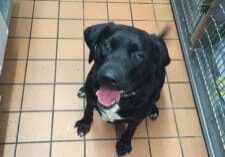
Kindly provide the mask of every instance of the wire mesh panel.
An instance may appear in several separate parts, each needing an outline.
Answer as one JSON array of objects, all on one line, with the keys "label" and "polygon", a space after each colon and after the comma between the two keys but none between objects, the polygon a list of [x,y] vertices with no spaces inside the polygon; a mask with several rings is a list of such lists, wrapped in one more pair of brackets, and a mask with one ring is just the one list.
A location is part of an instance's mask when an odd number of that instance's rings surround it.
[{"label": "wire mesh panel", "polygon": [[221,138],[223,145],[225,151],[225,3],[223,0],[216,8],[214,12],[211,16],[209,23],[205,29],[204,34],[200,40],[200,44],[196,51],[196,58],[197,56],[199,66],[201,70],[205,85],[207,88],[207,92],[211,102],[212,111],[215,119],[215,123]]},{"label": "wire mesh panel", "polygon": [[[171,0],[174,11],[179,32],[181,36],[181,40],[184,50],[184,55],[189,73],[193,91],[203,128],[203,131],[206,138],[206,142],[209,149],[210,156],[215,157],[225,157],[225,0]],[[197,37],[195,49],[193,50],[193,37],[197,33]],[[199,34],[198,30],[202,31]],[[203,20],[205,23],[201,24]]]},{"label": "wire mesh panel", "polygon": [[188,30],[189,34],[192,34],[198,23],[201,17],[204,13],[204,9],[207,9],[208,4],[210,4],[211,3],[205,0],[181,0],[181,2],[182,8],[184,12],[185,20]]}]

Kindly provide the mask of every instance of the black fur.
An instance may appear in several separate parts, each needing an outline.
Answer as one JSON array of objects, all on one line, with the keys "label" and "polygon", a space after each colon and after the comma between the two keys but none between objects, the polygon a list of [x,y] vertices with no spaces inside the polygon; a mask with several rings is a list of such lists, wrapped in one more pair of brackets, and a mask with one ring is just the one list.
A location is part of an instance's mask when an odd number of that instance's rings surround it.
[{"label": "black fur", "polygon": [[[121,109],[117,112],[125,119],[116,121],[115,122],[122,123],[120,122],[128,123],[128,126],[117,143],[116,147],[118,155],[123,155],[130,152],[132,148],[131,145],[131,139],[137,127],[148,114],[152,119],[156,119],[158,115],[158,109],[155,104],[160,96],[160,92],[164,82],[165,76],[165,66],[169,64],[170,60],[164,40],[161,36],[154,35],[150,35],[144,31],[132,27],[110,23],[106,23],[89,27],[84,31],[85,40],[90,50],[89,59],[89,63],[95,61],[88,75],[84,86],[82,89],[85,93],[87,101],[84,117],[74,125],[78,128],[78,135],[84,135],[90,130],[93,114],[95,107],[98,111],[96,92],[101,86],[106,86],[115,90],[134,91],[137,93],[129,97],[121,98],[119,105]],[[110,81],[105,79],[101,74],[106,74],[110,77]]]}]

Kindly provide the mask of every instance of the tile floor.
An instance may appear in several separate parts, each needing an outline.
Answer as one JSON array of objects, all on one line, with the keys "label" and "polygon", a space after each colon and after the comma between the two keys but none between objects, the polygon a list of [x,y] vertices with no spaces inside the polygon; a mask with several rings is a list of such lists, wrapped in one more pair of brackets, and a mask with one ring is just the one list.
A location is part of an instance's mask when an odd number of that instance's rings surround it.
[{"label": "tile floor", "polygon": [[81,86],[90,67],[87,63],[88,50],[83,41],[83,30],[89,25],[110,21],[112,21],[141,28],[150,33],[157,33],[164,25],[169,24],[172,28],[171,32],[166,36],[166,41],[172,61],[167,70],[167,79],[162,91],[161,98],[158,103],[160,110],[160,117],[154,122],[147,118],[139,127],[133,139],[133,152],[127,156],[135,157],[208,157],[191,91],[189,82],[182,55],[177,33],[169,0],[64,0],[58,1],[34,0],[14,0],[12,15],[10,22],[10,32],[4,66],[3,73],[0,79],[0,87],[2,95],[2,112],[0,116],[0,157],[7,157],[117,157],[114,146],[117,138],[116,127],[102,121],[97,113],[94,116],[94,122],[91,131],[85,138],[81,138],[76,135],[76,131],[73,127],[75,121],[82,117],[84,105],[84,100],[76,98],[76,93],[80,86]]}]

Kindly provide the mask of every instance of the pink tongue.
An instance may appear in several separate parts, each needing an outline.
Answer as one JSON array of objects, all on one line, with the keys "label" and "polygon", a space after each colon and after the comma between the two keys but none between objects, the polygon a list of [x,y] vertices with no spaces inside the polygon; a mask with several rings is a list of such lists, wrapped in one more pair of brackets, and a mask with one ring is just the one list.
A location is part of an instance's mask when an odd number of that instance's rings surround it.
[{"label": "pink tongue", "polygon": [[121,92],[119,91],[110,89],[105,87],[102,87],[98,90],[97,90],[96,94],[98,98],[98,100],[103,106],[108,107],[114,104],[114,103],[119,101],[120,99],[120,94]]}]

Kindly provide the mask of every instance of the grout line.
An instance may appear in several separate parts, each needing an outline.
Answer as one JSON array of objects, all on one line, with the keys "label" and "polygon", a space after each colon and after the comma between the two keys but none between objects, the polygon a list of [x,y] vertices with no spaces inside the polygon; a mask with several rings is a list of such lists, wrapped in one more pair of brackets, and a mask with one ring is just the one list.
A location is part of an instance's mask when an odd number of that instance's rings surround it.
[{"label": "grout line", "polygon": [[[4,61],[27,61],[25,60],[32,61],[54,61],[57,59],[51,58],[27,58],[29,59],[21,58],[5,58]],[[67,58],[63,59],[62,57],[62,59],[58,58],[57,61],[88,61],[88,59],[84,58],[83,59],[77,58]],[[179,61],[184,62],[184,60],[182,59],[171,59],[171,61]],[[85,57],[84,55],[83,57]]]},{"label": "grout line", "polygon": [[147,133],[148,141],[148,147],[149,145],[148,149],[149,148],[150,157],[152,157],[151,145],[150,140],[149,132],[147,123],[147,119],[145,117],[144,121],[145,119],[145,124]]},{"label": "grout line", "polygon": [[32,110],[18,111],[1,111],[2,114],[6,113],[4,114],[8,113],[6,114],[11,113],[37,113],[50,112],[54,112],[52,111],[57,112],[82,112],[85,110],[81,109],[67,110],[68,109],[62,110],[64,109],[60,110]]},{"label": "grout line", "polygon": [[[1,111],[2,114],[7,113],[34,113],[39,112],[37,113],[46,112],[51,112],[54,110],[24,110],[20,111],[16,110],[18,111],[14,110],[15,111],[11,110],[13,111]],[[55,109],[54,112],[82,112],[85,110],[83,109]],[[182,107],[178,108],[174,108],[177,110],[196,110],[196,108],[192,107]],[[174,109],[172,108],[159,108],[159,110],[164,110],[165,112],[165,110],[169,111]]]},{"label": "grout line", "polygon": [[[70,37],[72,38],[59,37],[60,40],[64,40],[62,39],[67,40],[83,40],[83,38],[81,37]],[[9,36],[8,39],[29,39],[29,37],[15,36]],[[55,39],[57,38],[45,37],[31,37],[31,39]],[[179,41],[179,39],[177,38],[167,38],[164,40],[174,41],[172,40]],[[115,20],[118,21],[122,21],[120,22],[125,21],[132,21],[130,20]],[[145,20],[132,20],[135,21],[140,21],[149,22]],[[95,20],[84,20],[87,21],[97,21]],[[154,22],[156,21],[148,21],[150,22]],[[103,22],[106,20],[102,20]],[[110,20],[112,21],[115,19]]]},{"label": "grout line", "polygon": [[[39,58],[33,59],[15,59],[17,58],[13,59],[14,58],[10,59],[11,58],[7,59],[4,59],[4,61],[27,61],[25,60],[32,61],[55,61],[56,59],[46,59],[48,58],[45,59],[41,58],[43,59]],[[59,61],[83,61],[83,59],[57,59],[58,62]]]},{"label": "grout line", "polygon": [[133,16],[132,7],[131,0],[129,0],[130,13],[131,17],[132,27],[134,27],[134,20]]},{"label": "grout line", "polygon": [[[11,144],[25,144],[42,143],[48,143],[53,142],[51,143],[64,142],[79,142],[86,141],[90,142],[95,141],[105,141],[118,140],[118,138],[114,137],[116,138],[106,138],[92,139],[88,139],[84,140],[80,139],[76,139],[60,140],[55,140],[49,141],[51,140],[37,141],[26,141],[14,142],[10,142],[0,143],[0,145]],[[132,139],[136,140],[137,138],[137,140],[154,139],[177,139],[177,136],[173,136],[171,137],[135,137],[131,139],[134,140]],[[203,138],[203,136],[202,136],[184,136],[180,138],[184,139],[201,138]]]},{"label": "grout line", "polygon": [[53,98],[52,113],[51,128],[50,140],[50,144],[49,157],[53,156],[52,155],[52,142],[53,136],[54,126],[54,122],[55,104],[56,88],[56,83],[57,67],[58,51],[59,34],[59,26],[60,18],[59,20],[60,16],[60,1],[58,1],[58,10],[57,25],[57,31],[56,46],[55,60],[55,64],[54,79],[53,92],[53,96],[52,100]]},{"label": "grout line", "polygon": [[[15,85],[83,85],[83,82],[58,82],[54,83],[0,83],[0,86]],[[190,84],[190,82],[174,82],[169,81],[165,82],[165,83],[169,84],[167,83],[174,84]]]},{"label": "grout line", "polygon": [[[61,18],[58,20],[62,20],[69,21],[67,20],[81,21],[85,20],[96,21],[104,21],[108,19],[104,19],[100,18],[102,19],[88,18],[83,18],[85,19],[77,18]],[[155,22],[155,20],[149,19],[136,19],[132,21],[141,21],[151,22]],[[33,18],[33,19],[37,20],[35,19],[44,20],[57,20],[57,18]],[[28,17],[27,17],[10,17],[13,19],[32,19]],[[131,21],[130,19],[118,19],[114,18],[116,19],[111,19],[109,20],[122,21]],[[158,20],[158,22],[174,22],[174,20]],[[131,3],[130,4],[131,6]]]},{"label": "grout line", "polygon": [[184,157],[184,152],[181,142],[181,137],[179,132],[177,119],[175,113],[175,109],[177,108],[174,107],[172,95],[172,90],[170,86],[170,83],[168,83],[168,85],[171,101],[173,114],[176,126],[177,136],[178,134],[178,139],[180,147],[181,153],[182,153],[182,157]]},{"label": "grout line", "polygon": [[[34,12],[35,4],[35,0],[34,0],[32,12],[32,16],[30,28],[30,32],[29,36],[28,40],[29,38],[28,44],[27,55],[25,67],[24,78],[23,82],[22,95],[20,107],[20,112],[21,110],[22,112],[23,101],[25,89],[26,75],[27,74],[28,62],[30,47],[31,40],[32,30],[33,22]],[[16,157],[17,149],[17,145],[19,137],[19,132],[21,120],[22,114],[21,112],[19,114],[18,123],[16,137],[16,141],[14,151],[14,155],[12,156]]]},{"label": "grout line", "polygon": [[[81,1],[83,0],[71,1],[66,0],[64,1],[60,1],[63,3],[82,3],[80,2],[89,3],[106,3],[102,1],[96,1],[98,0],[94,1]],[[170,3],[160,3],[154,2],[156,3],[152,2],[132,2],[130,3],[138,4],[155,4],[166,5],[170,5]],[[115,2],[111,1],[108,3],[128,3],[130,2]],[[35,0],[38,1],[53,1],[51,0]],[[29,1],[27,0],[19,0],[22,1]]]},{"label": "grout line", "polygon": [[[85,71],[86,73],[85,66],[85,46],[84,35],[83,36],[83,86],[85,82]],[[83,24],[83,34],[84,34],[85,24],[85,0],[82,0],[83,10],[83,20],[82,18]],[[88,156],[85,154],[87,153],[86,150],[87,150],[86,147],[87,147],[86,140],[86,134],[83,139],[84,139],[83,149],[84,153],[83,152],[84,156],[84,157]],[[83,100],[83,112],[85,109],[85,97]],[[75,129],[77,129],[76,127]]]},{"label": "grout line", "polygon": [[80,82],[58,82],[54,83],[0,83],[0,86],[4,86],[15,85],[81,85],[84,83]]}]

